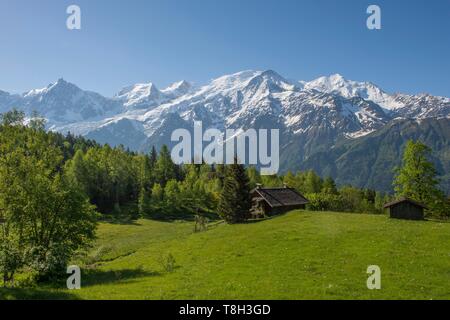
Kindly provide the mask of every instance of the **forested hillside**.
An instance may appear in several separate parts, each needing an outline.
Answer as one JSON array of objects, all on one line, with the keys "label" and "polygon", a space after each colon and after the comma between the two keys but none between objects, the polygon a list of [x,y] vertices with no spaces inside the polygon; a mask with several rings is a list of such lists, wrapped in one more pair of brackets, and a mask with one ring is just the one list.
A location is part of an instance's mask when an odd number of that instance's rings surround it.
[{"label": "forested hillside", "polygon": [[450,119],[433,119],[419,120],[395,120],[380,130],[364,137],[354,140],[343,139],[333,147],[330,144],[329,149],[316,152],[303,161],[296,153],[287,152],[282,155],[285,167],[304,170],[313,170],[324,176],[329,175],[333,176],[338,184],[347,184],[389,192],[393,192],[392,181],[395,173],[394,168],[400,165],[403,151],[408,140],[420,141],[431,147],[433,151],[431,156],[438,172],[442,189],[450,194]]}]

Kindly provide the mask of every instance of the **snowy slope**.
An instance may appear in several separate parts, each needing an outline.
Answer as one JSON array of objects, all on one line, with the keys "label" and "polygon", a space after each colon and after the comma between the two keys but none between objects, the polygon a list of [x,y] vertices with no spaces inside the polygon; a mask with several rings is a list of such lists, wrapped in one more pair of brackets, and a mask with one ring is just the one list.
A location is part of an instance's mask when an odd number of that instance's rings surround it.
[{"label": "snowy slope", "polygon": [[25,93],[16,99],[13,106],[23,110],[28,114],[34,111],[36,111],[47,119],[50,125],[73,123],[81,123],[86,120],[91,119],[101,119],[105,117],[114,115],[122,111],[122,106],[119,102],[104,97],[97,93],[83,90],[77,87],[77,86],[62,79],[58,79],[60,80],[41,89],[35,89]]},{"label": "snowy slope", "polygon": [[398,94],[388,94],[377,86],[370,82],[360,82],[349,80],[338,74],[327,77],[321,77],[310,82],[300,82],[305,89],[310,89],[322,92],[340,95],[347,98],[358,97],[374,102],[383,108],[392,112],[392,114],[401,117],[422,119],[432,117],[449,117],[450,113],[450,98],[432,96],[427,94],[412,95]]},{"label": "snowy slope", "polygon": [[370,100],[388,110],[395,110],[402,105],[398,104],[392,96],[385,92],[380,88],[370,82],[359,82],[345,79],[344,77],[338,74],[335,74],[328,77],[321,77],[310,82],[304,83],[304,89],[313,89],[324,92],[337,94],[347,98],[360,97],[366,100]]},{"label": "snowy slope", "polygon": [[450,114],[450,99],[426,95],[389,94],[370,82],[358,82],[346,79],[339,75],[319,78],[310,82],[297,82],[287,80],[273,70],[255,71],[250,70],[220,77],[203,86],[195,87],[185,81],[177,82],[160,91],[153,83],[135,84],[122,89],[111,99],[93,92],[85,91],[62,79],[44,88],[32,90],[22,95],[11,95],[0,90],[0,113],[15,107],[23,110],[28,114],[35,110],[47,119],[49,129],[62,132],[70,132],[95,138],[113,145],[122,143],[134,149],[141,149],[152,141],[163,141],[156,137],[166,134],[179,127],[191,127],[194,120],[202,120],[204,128],[213,127],[220,129],[276,128],[282,130],[282,138],[286,143],[307,138],[321,137],[331,144],[340,137],[357,138],[378,130],[395,118],[401,117],[417,119],[432,118],[448,118]]}]

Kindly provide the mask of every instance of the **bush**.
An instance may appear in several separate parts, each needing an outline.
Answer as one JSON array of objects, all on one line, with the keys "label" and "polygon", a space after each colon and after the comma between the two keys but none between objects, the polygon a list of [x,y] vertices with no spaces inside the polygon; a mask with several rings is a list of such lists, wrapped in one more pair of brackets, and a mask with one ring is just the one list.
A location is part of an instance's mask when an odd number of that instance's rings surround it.
[{"label": "bush", "polygon": [[31,247],[27,250],[26,255],[27,265],[29,266],[38,273],[37,281],[57,280],[66,275],[66,267],[71,256],[71,252],[66,249],[62,244],[53,244],[48,247],[40,246]]},{"label": "bush", "polygon": [[340,195],[331,194],[317,193],[313,193],[311,194],[307,194],[306,196],[309,201],[306,207],[308,210],[319,211],[344,211],[345,209],[344,198]]},{"label": "bush", "polygon": [[158,260],[159,265],[160,264],[164,271],[168,272],[172,272],[175,268],[176,261],[172,254],[168,253],[170,254],[165,255],[161,255]]},{"label": "bush", "polygon": [[194,233],[205,231],[209,230],[208,229],[208,224],[209,220],[207,217],[199,215],[195,215],[195,222],[194,229]]},{"label": "bush", "polygon": [[0,249],[0,273],[3,278],[3,285],[6,286],[9,284],[14,285],[14,276],[17,270],[23,266],[23,255],[19,248],[18,249],[17,243],[6,238],[1,238]]},{"label": "bush", "polygon": [[375,204],[364,198],[363,193],[356,189],[342,189],[342,193],[338,194],[312,193],[306,195],[309,201],[306,207],[308,210],[317,211],[333,211],[344,212],[367,213],[382,213],[381,209],[376,208]]}]

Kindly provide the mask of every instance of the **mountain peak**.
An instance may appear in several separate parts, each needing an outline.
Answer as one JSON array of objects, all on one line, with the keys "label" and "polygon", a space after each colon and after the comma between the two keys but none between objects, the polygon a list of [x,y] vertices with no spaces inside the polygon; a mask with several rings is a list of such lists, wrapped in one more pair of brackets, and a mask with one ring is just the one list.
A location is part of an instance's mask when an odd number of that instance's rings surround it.
[{"label": "mountain peak", "polygon": [[64,78],[59,78],[54,84],[49,87],[49,89],[52,88],[61,87],[70,88],[74,88],[79,89],[76,85],[63,79]]},{"label": "mountain peak", "polygon": [[337,74],[333,74],[329,76],[329,79],[336,82],[345,81],[347,80],[340,74],[336,73]]},{"label": "mountain peak", "polygon": [[253,90],[256,88],[259,88],[266,91],[270,92],[291,91],[296,87],[292,83],[280,75],[276,72],[272,70],[267,70],[262,72],[261,72],[252,78],[249,82],[247,86],[248,89]]},{"label": "mountain peak", "polygon": [[79,87],[72,83],[68,82],[62,78],[60,78],[53,84],[49,85],[43,93],[57,92],[57,94],[62,94],[69,95],[77,92],[82,91]]},{"label": "mountain peak", "polygon": [[250,70],[246,70],[242,71],[232,74],[228,74],[212,80],[210,84],[205,86],[203,90],[220,90],[227,91],[239,88],[243,88],[249,80],[262,73],[259,71]]},{"label": "mountain peak", "polygon": [[271,77],[282,78],[282,76],[275,71],[271,69],[267,69],[269,70],[262,71],[261,76],[267,76]]},{"label": "mountain peak", "polygon": [[153,83],[149,82],[150,83],[139,83],[122,88],[116,95],[116,97],[122,97],[141,96],[150,96],[150,95],[158,93],[159,91],[158,89]]},{"label": "mountain peak", "polygon": [[309,85],[311,88],[311,86],[320,87],[326,87],[331,88],[337,85],[340,85],[351,82],[351,81],[346,80],[341,74],[336,73],[329,76],[323,76],[316,79],[310,82],[306,82],[305,84]]},{"label": "mountain peak", "polygon": [[346,98],[360,97],[361,98],[372,101],[387,109],[393,108],[393,98],[377,86],[370,82],[361,82],[345,79],[341,74],[332,74],[334,75],[320,77],[312,81],[303,83],[305,89],[313,89],[322,92],[341,95]]},{"label": "mountain peak", "polygon": [[162,90],[162,92],[166,93],[177,92],[186,92],[192,88],[192,84],[185,80],[181,80],[172,84],[168,87]]},{"label": "mountain peak", "polygon": [[115,97],[117,99],[124,102],[124,106],[128,108],[133,107],[133,108],[137,107],[140,108],[152,106],[162,101],[162,93],[153,83],[149,82],[150,83],[140,83],[129,86],[122,89]]},{"label": "mountain peak", "polygon": [[69,82],[68,82],[62,78],[59,78],[56,82],[52,83],[50,83],[47,87],[39,89],[33,89],[23,94],[23,97],[28,98],[36,96],[38,96],[52,92],[59,92],[61,91],[65,93],[63,94],[68,94],[72,92],[82,91],[81,90],[81,89],[74,84]]}]

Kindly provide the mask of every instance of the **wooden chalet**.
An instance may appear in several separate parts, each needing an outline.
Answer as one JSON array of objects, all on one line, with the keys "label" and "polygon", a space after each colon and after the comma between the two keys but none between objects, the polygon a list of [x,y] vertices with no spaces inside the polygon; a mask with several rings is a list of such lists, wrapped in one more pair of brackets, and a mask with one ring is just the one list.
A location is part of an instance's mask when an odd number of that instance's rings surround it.
[{"label": "wooden chalet", "polygon": [[424,205],[408,198],[402,198],[391,202],[384,205],[384,208],[389,210],[390,218],[413,220],[424,220],[424,209],[428,209]]},{"label": "wooden chalet", "polygon": [[304,209],[306,204],[309,202],[305,197],[294,189],[286,186],[282,188],[264,188],[260,185],[251,191],[252,205],[251,213],[253,217],[271,216],[287,212],[288,211],[296,209]]}]

